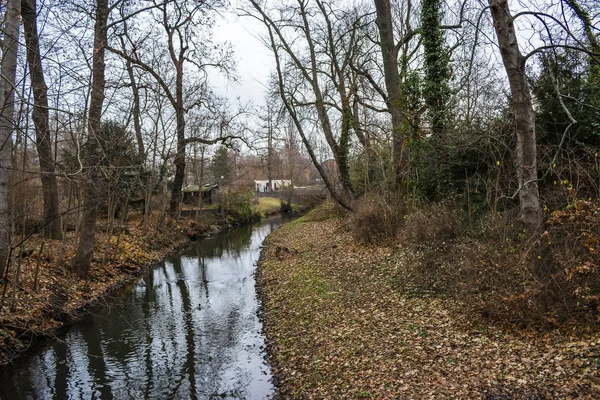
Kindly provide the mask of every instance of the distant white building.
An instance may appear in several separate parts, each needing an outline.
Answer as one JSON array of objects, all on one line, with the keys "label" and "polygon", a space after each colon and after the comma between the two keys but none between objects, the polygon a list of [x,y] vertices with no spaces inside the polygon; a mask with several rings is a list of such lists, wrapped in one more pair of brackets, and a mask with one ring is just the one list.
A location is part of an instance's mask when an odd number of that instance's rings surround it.
[{"label": "distant white building", "polygon": [[256,192],[269,192],[278,191],[287,186],[291,186],[291,180],[274,180],[271,180],[272,187],[269,189],[269,180],[254,180]]}]

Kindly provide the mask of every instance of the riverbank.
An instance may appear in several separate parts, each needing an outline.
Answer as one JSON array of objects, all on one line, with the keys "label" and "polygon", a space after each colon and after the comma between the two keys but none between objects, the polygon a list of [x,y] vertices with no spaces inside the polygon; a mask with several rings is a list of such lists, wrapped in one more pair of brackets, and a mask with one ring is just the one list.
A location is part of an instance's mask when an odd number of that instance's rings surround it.
[{"label": "riverbank", "polygon": [[206,219],[199,220],[182,218],[178,221],[168,218],[161,223],[158,216],[152,216],[146,227],[141,228],[141,216],[132,216],[124,226],[112,229],[113,235],[107,236],[107,225],[99,221],[94,257],[88,280],[80,280],[68,266],[76,251],[76,238],[73,232],[69,232],[63,241],[45,239],[39,236],[32,236],[25,244],[19,268],[21,272],[16,294],[12,290],[12,272],[6,286],[0,286],[0,290],[5,289],[3,306],[0,312],[0,367],[7,364],[25,350],[39,337],[52,336],[57,330],[81,317],[88,308],[102,302],[107,295],[132,281],[168,255],[187,245],[192,241],[212,235],[232,225],[230,220]]},{"label": "riverbank", "polygon": [[348,222],[323,208],[282,227],[271,236],[261,258],[257,280],[264,306],[263,317],[271,363],[282,397],[292,399],[331,398],[369,398],[376,399],[409,398],[484,398],[488,399],[565,398],[600,398],[600,336],[596,333],[580,334],[564,330],[532,331],[495,326],[469,310],[469,305],[447,297],[426,293],[419,295],[399,289],[397,281],[413,256],[400,248],[359,243],[353,239]]}]

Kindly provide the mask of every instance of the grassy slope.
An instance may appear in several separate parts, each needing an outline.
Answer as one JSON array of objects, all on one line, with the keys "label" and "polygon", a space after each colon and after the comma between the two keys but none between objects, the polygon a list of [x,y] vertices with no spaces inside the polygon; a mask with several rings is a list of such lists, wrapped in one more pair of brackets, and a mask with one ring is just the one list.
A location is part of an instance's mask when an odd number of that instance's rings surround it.
[{"label": "grassy slope", "polygon": [[300,399],[305,398],[530,398],[536,395],[540,398],[600,398],[600,337],[570,337],[554,331],[543,335],[529,332],[509,332],[485,324],[464,313],[464,308],[450,300],[435,298],[409,298],[395,288],[393,277],[402,269],[404,256],[399,249],[359,245],[352,239],[344,222],[339,219],[314,218],[314,212],[306,217],[280,228],[270,239],[259,269],[259,281],[265,306],[264,315],[271,359],[284,398]]},{"label": "grassy slope", "polygon": [[264,216],[274,214],[279,212],[281,208],[281,200],[276,198],[268,197],[260,197],[256,206],[257,211],[260,211]]}]

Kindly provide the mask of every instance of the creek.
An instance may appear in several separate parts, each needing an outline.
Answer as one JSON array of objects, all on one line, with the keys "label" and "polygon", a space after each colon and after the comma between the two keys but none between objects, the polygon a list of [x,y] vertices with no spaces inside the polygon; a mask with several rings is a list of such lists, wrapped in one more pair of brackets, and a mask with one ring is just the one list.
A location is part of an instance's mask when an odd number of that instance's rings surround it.
[{"label": "creek", "polygon": [[267,399],[273,396],[272,372],[266,362],[265,341],[258,316],[259,304],[256,293],[254,274],[262,243],[266,236],[281,225],[283,217],[274,217],[253,225],[242,226],[196,242],[179,253],[168,257],[133,283],[111,295],[102,306],[95,308],[80,321],[65,328],[54,338],[37,345],[15,363],[0,371],[0,399],[174,399],[185,398],[212,399]]}]

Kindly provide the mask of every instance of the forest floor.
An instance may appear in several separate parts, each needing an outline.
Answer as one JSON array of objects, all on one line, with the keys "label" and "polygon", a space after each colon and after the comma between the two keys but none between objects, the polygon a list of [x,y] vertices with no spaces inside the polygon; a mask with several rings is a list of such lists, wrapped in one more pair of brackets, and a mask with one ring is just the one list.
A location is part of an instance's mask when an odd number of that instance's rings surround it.
[{"label": "forest floor", "polygon": [[566,328],[542,331],[512,329],[491,324],[456,300],[429,295],[413,296],[398,289],[395,280],[409,258],[401,248],[356,243],[346,221],[318,209],[280,228],[268,240],[268,245],[261,257],[258,273],[258,284],[264,307],[262,313],[271,363],[282,398],[298,399],[349,398],[395,399],[402,398],[473,398],[496,399],[600,398],[600,333],[575,333]]},{"label": "forest floor", "polygon": [[[167,255],[187,244],[192,240],[208,235],[221,229],[217,221],[198,221],[183,218],[178,222],[168,217],[161,225],[158,216],[152,216],[146,228],[141,228],[141,215],[131,217],[126,225],[114,230],[109,241],[107,221],[98,221],[94,257],[88,280],[80,280],[68,264],[75,254],[76,239],[73,232],[69,232],[63,241],[44,239],[39,236],[33,236],[26,241],[22,251],[23,257],[14,263],[14,269],[18,268],[21,272],[16,294],[12,290],[12,270],[5,285],[0,285],[1,304],[0,315],[0,366],[4,365],[29,346],[36,337],[52,335],[64,324],[77,319],[89,307],[101,302],[107,294],[131,281]],[[39,273],[36,285],[36,269]]]}]

